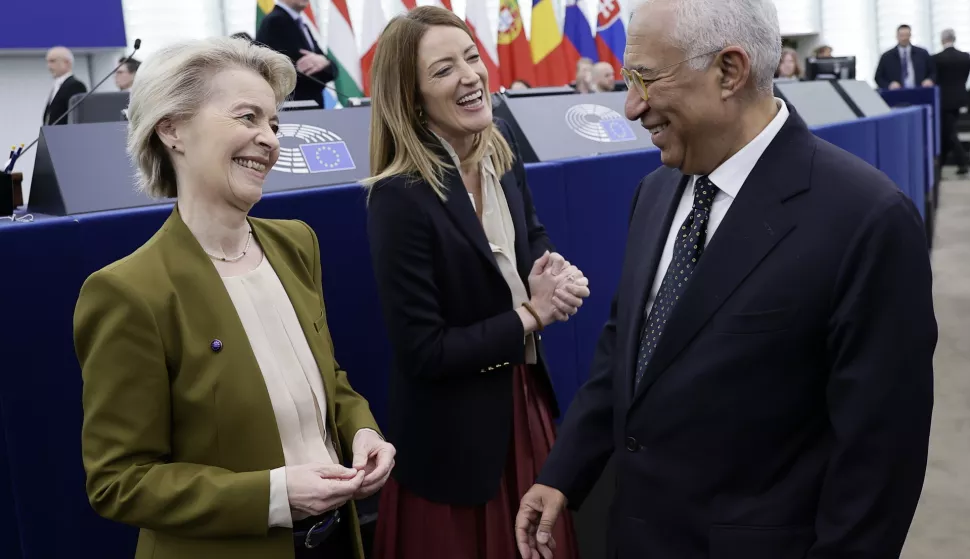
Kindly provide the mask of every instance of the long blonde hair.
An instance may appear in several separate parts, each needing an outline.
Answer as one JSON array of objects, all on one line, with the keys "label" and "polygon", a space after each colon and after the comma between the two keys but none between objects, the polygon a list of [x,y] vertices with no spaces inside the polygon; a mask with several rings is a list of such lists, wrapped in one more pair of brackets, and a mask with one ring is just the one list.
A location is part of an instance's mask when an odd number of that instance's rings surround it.
[{"label": "long blonde hair", "polygon": [[[420,41],[429,28],[436,26],[449,26],[461,29],[471,37],[471,33],[465,23],[452,12],[443,8],[425,6],[410,11],[393,19],[381,34],[375,54],[371,75],[370,167],[372,176],[361,181],[367,188],[384,179],[400,175],[407,175],[426,181],[443,200],[446,196],[446,187],[443,182],[445,171],[453,166],[435,153],[435,146],[440,143],[422,118],[420,108],[422,104],[418,78],[419,74],[417,54]],[[500,176],[512,168],[514,161],[514,154],[498,128],[493,124],[476,135],[470,160],[478,162],[490,151],[494,167]],[[491,103],[490,96],[486,93],[486,102]]]}]

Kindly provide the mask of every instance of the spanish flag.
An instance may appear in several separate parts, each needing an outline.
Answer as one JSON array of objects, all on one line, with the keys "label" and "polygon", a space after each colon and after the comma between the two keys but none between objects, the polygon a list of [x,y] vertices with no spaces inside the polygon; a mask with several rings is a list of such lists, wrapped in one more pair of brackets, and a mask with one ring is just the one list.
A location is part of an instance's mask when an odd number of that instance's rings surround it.
[{"label": "spanish flag", "polygon": [[537,83],[532,85],[545,86],[560,86],[569,84],[573,76],[568,67],[563,49],[563,34],[556,16],[552,0],[533,0],[530,43],[533,63],[534,63]]}]

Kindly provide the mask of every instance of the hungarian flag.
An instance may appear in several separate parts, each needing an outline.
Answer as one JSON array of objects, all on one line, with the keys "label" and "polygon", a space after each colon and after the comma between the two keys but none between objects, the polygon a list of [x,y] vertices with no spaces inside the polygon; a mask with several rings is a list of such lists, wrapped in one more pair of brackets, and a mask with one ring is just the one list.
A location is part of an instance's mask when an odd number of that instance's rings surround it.
[{"label": "hungarian flag", "polygon": [[373,64],[379,36],[387,25],[387,20],[380,2],[369,2],[364,5],[363,29],[361,31],[364,54],[361,58],[361,65],[364,94],[369,97],[371,93],[371,71]]},{"label": "hungarian flag", "polygon": [[496,41],[496,36],[493,32],[490,23],[485,2],[471,2],[466,5],[466,23],[471,31],[482,61],[487,69],[489,81],[489,91],[494,92],[498,91],[501,85],[501,79],[497,62],[498,56]]},{"label": "hungarian flag", "polygon": [[516,80],[523,80],[531,86],[536,86],[536,75],[529,43],[524,31],[524,27],[517,0],[500,0],[499,12],[497,45],[499,73],[501,85],[508,87]]},{"label": "hungarian flag", "polygon": [[363,92],[360,59],[347,5],[347,0],[331,0],[328,29],[328,57],[337,67],[337,76],[334,82],[339,102],[346,106],[350,97],[358,98],[363,97]]},{"label": "hungarian flag", "polygon": [[598,53],[601,61],[609,62],[614,68],[615,74],[619,75],[626,43],[626,32],[621,16],[620,0],[600,0],[596,40]]},{"label": "hungarian flag", "polygon": [[574,72],[569,73],[563,52],[563,35],[556,16],[552,0],[533,0],[531,27],[532,31],[530,40],[532,57],[535,68],[537,84],[532,85],[549,86],[559,86],[568,84],[571,80]]}]

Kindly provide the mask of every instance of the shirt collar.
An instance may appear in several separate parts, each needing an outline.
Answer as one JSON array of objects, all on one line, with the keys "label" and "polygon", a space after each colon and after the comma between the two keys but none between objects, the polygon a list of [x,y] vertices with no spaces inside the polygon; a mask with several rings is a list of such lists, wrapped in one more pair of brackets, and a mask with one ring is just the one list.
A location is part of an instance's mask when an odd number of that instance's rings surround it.
[{"label": "shirt collar", "polygon": [[911,49],[911,45],[909,46],[899,46],[897,47],[900,53],[909,53]]},{"label": "shirt collar", "polygon": [[[452,146],[446,140],[432,130],[432,133],[441,143],[451,159],[456,169],[460,169],[460,159]],[[492,160],[493,151],[491,146],[488,146],[484,157],[481,163],[484,171],[491,174],[496,174]]]},{"label": "shirt collar", "polygon": [[73,76],[73,72],[69,72],[55,79],[54,82],[55,87],[59,89],[68,78]]},{"label": "shirt collar", "polygon": [[298,21],[302,21],[302,13],[297,12],[282,2],[278,2],[276,5],[278,6],[288,13],[293,19]]},{"label": "shirt collar", "polygon": [[785,102],[775,97],[775,102],[779,109],[777,114],[761,132],[751,141],[707,176],[718,188],[732,198],[736,198],[742,186],[769,145],[779,132],[789,116],[789,111]]}]

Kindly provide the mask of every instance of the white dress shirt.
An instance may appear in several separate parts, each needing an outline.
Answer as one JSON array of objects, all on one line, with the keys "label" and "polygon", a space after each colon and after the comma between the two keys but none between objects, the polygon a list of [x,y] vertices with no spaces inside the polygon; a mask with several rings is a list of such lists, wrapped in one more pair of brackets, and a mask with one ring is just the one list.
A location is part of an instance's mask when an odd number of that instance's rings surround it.
[{"label": "white dress shirt", "polygon": [[[491,250],[501,273],[507,284],[512,295],[513,310],[529,300],[528,292],[518,273],[515,249],[515,229],[502,185],[493,163],[490,147],[480,163],[480,177],[482,200],[482,225]],[[537,364],[537,355],[534,334],[528,334],[525,339],[526,349],[526,364]],[[439,139],[451,158],[456,170],[461,170],[460,161],[456,152],[448,142],[438,135]],[[473,209],[475,209],[475,200],[473,194],[468,192]]]},{"label": "white dress shirt", "polygon": [[314,45],[314,42],[311,31],[309,29],[310,25],[302,12],[298,12],[281,2],[276,4],[289,14],[297,23],[303,32],[304,36],[307,40],[307,44],[311,46],[308,50],[313,50],[311,45]]},{"label": "white dress shirt", "polygon": [[49,106],[54,97],[67,79],[73,76],[73,72],[68,72],[54,80],[45,108]]},{"label": "white dress shirt", "polygon": [[[769,124],[750,142],[711,173],[707,177],[719,188],[711,208],[705,241],[705,249],[714,236],[719,225],[729,210],[747,178],[771,142],[779,132],[789,116],[789,112],[785,103],[776,97],[775,101],[779,108],[778,112]],[[698,179],[696,175],[691,177],[679,201],[656,272],[645,310],[648,316],[658,293],[672,258],[676,236],[692,208],[694,195],[694,185]]]},{"label": "white dress shirt", "polygon": [[915,73],[912,58],[912,50],[911,46],[905,47],[897,46],[898,52],[901,61],[905,60],[907,64],[907,76],[902,85],[907,88],[912,88],[916,87]]},{"label": "white dress shirt", "polygon": [[[291,302],[273,267],[265,257],[254,270],[241,275],[222,278],[239,316],[267,387],[279,431],[286,466],[312,463],[335,464],[339,463],[326,423],[327,402],[321,374]],[[285,468],[281,467],[270,471],[270,499],[269,526],[291,528],[293,520],[289,504]]]}]

